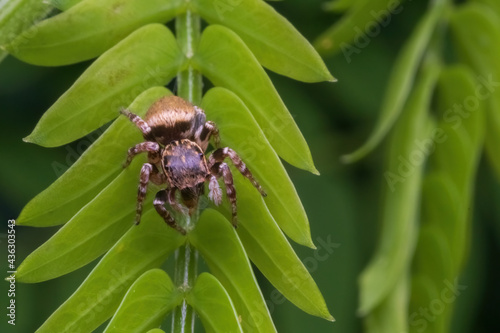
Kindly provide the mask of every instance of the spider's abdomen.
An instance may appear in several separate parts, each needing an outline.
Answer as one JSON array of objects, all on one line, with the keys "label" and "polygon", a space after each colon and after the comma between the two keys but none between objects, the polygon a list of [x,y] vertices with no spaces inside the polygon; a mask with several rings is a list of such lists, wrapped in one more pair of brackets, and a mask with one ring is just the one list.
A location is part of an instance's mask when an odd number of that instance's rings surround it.
[{"label": "spider's abdomen", "polygon": [[204,113],[198,108],[181,98],[176,96],[167,96],[154,103],[149,109],[145,116],[145,120],[151,129],[150,133],[151,137],[146,139],[151,139],[163,145],[166,145],[175,140],[186,139],[193,139],[197,128],[203,125],[206,119]]},{"label": "spider's abdomen", "polygon": [[208,169],[205,157],[201,148],[194,142],[187,139],[175,141],[165,146],[162,157],[162,164],[163,170],[171,186],[180,189],[196,187],[199,183],[204,183],[208,174]]}]

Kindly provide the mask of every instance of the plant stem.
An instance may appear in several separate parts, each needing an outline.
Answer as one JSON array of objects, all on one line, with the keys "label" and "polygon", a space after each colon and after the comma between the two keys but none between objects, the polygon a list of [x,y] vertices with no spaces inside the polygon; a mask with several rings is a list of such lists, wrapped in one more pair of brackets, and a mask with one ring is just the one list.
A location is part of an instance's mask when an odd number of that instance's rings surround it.
[{"label": "plant stem", "polygon": [[[188,242],[184,245],[175,251],[175,262],[174,283],[183,290],[187,291],[193,286],[197,273],[198,252]],[[195,49],[200,36],[200,17],[190,11],[184,13],[176,18],[176,33],[179,44],[185,55],[188,59],[192,58],[195,53]],[[178,73],[177,78],[177,95],[197,105],[201,102],[202,92],[202,78],[200,73],[188,65],[186,69]],[[192,308],[184,300],[181,305],[174,309],[172,321],[172,332],[177,333],[181,333],[194,332],[195,315]],[[185,228],[189,231],[198,222],[199,210],[192,216],[185,216]]]}]

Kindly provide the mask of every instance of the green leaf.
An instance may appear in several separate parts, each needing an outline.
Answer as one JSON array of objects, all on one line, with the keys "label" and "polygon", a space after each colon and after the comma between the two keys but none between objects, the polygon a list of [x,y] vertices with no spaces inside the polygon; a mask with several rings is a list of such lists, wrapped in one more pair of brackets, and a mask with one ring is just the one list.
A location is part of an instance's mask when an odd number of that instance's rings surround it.
[{"label": "green leaf", "polygon": [[[126,231],[134,226],[134,220],[140,169],[145,160],[145,155],[136,158],[129,167],[125,170],[90,202],[84,207],[67,223],[46,242],[28,256],[19,267],[17,271],[17,280],[21,282],[33,283],[48,280],[68,273],[90,262],[109,249]],[[153,193],[150,192],[144,203],[144,211],[151,209]]]},{"label": "green leaf", "polygon": [[79,3],[83,1],[84,0],[49,0],[50,4],[55,7],[63,11],[65,11]]},{"label": "green leaf", "polygon": [[157,329],[153,329],[146,332],[148,333],[164,333],[166,332],[160,329],[156,328]]},{"label": "green leaf", "polygon": [[226,26],[236,33],[245,43],[263,66],[273,71],[300,81],[308,82],[335,81],[329,72],[321,58],[309,42],[297,31],[293,25],[266,3],[260,0],[242,0],[230,2],[207,0],[194,0],[192,3],[195,11],[211,24],[218,24]]},{"label": "green leaf", "polygon": [[500,4],[498,1],[494,0],[471,0],[472,3],[478,3],[483,4],[489,6],[491,9],[495,14],[500,15]]},{"label": "green leaf", "polygon": [[[250,259],[273,285],[280,292],[295,305],[307,313],[332,321],[334,320],[327,308],[322,295],[314,281],[304,265],[297,256],[286,238],[277,225],[261,197],[243,176],[235,175],[234,179],[238,197],[238,216],[239,226],[237,231],[243,245]],[[227,204],[219,209],[230,219],[231,213]]]},{"label": "green leaf", "polygon": [[363,315],[370,313],[387,297],[404,274],[413,255],[418,229],[417,214],[420,202],[422,172],[428,152],[419,147],[420,142],[428,140],[430,135],[428,112],[435,84],[438,78],[440,67],[430,58],[425,65],[418,81],[390,138],[389,147],[386,164],[387,168],[384,177],[386,182],[382,212],[382,229],[378,247],[370,263],[360,275],[360,302],[359,313]]},{"label": "green leaf", "polygon": [[342,157],[343,162],[347,163],[351,163],[360,159],[377,146],[386,135],[400,115],[407,99],[412,89],[415,77],[423,56],[427,48],[438,21],[442,15],[443,9],[443,5],[439,4],[435,4],[421,20],[399,54],[391,73],[382,105],[380,115],[372,133],[364,145],[354,152]]},{"label": "green leaf", "polygon": [[[117,119],[82,155],[68,170],[45,190],[39,194],[25,206],[16,222],[19,225],[37,226],[37,227],[58,225],[66,222],[73,216],[87,203],[92,199],[119,174],[122,169],[122,165],[126,158],[128,148],[143,140],[140,132],[127,118],[122,116]],[[155,101],[164,96],[171,95],[170,91],[163,87],[153,87],[139,95],[128,108],[141,117]]]},{"label": "green leaf", "polygon": [[[465,65],[456,65],[442,70],[434,97],[436,112],[440,120],[437,125],[441,140],[437,141],[435,150],[431,156],[427,175],[424,180],[420,235],[414,259],[413,274],[427,278],[426,284],[435,290],[442,291],[446,281],[453,283],[460,274],[466,260],[470,241],[474,183],[484,138],[484,108],[477,94],[478,84],[475,79],[475,74]],[[450,303],[437,320],[428,323],[429,330],[437,332],[447,332],[449,328],[453,307]],[[411,304],[410,312],[418,313],[419,309],[428,305],[435,299],[426,293],[422,295],[414,295],[421,290],[415,289],[412,298],[416,298]],[[476,101],[475,108],[470,107],[470,100]],[[431,255],[434,260],[429,260]]]},{"label": "green leaf", "polygon": [[220,131],[221,143],[225,146],[231,147],[237,152],[266,191],[268,195],[264,201],[279,225],[290,238],[299,243],[314,248],[311,238],[308,219],[296,191],[279,158],[270,145],[262,131],[246,106],[235,94],[224,88],[214,88],[206,93],[201,104],[207,115],[207,119],[213,120],[217,125]]},{"label": "green leaf", "polygon": [[487,104],[486,109],[486,151],[491,164],[499,180],[500,178],[500,154],[498,154],[498,142],[500,142],[500,92],[498,80],[500,76],[500,64],[498,61],[500,54],[500,18],[486,6],[475,3],[460,6],[450,17],[450,25],[458,55],[477,72],[480,74],[478,78],[479,82],[478,90]]},{"label": "green leaf", "polygon": [[130,104],[137,95],[150,87],[167,84],[175,75],[183,60],[183,56],[173,35],[168,28],[158,24],[151,24],[137,30],[97,59],[82,75],[56,102],[43,116],[32,133],[24,140],[48,147],[58,146],[72,141],[91,132],[117,116],[119,108]]},{"label": "green leaf", "polygon": [[407,305],[409,301],[409,281],[408,272],[405,272],[402,276],[393,286],[387,296],[378,307],[374,308],[372,312],[368,315],[365,321],[366,332],[374,333],[401,332],[408,332],[408,316]]},{"label": "green leaf", "polygon": [[[5,45],[9,43],[13,40],[23,31],[35,24],[52,10],[52,6],[43,1],[35,0],[9,0],[0,2],[0,52],[4,49]],[[23,41],[29,41],[32,36],[25,36]]]},{"label": "green leaf", "polygon": [[[337,22],[318,37],[313,44],[320,53],[324,55],[329,55],[339,51],[342,51],[347,60],[351,54],[361,52],[366,42],[366,39],[370,38],[368,33],[373,34],[370,29],[376,24],[382,29],[389,25],[394,15],[398,14],[404,9],[400,5],[402,1],[374,0],[335,0],[328,3],[329,7],[333,7],[339,10],[351,7],[349,11]],[[358,41],[363,37],[363,41]]]},{"label": "green leaf", "polygon": [[197,53],[192,60],[201,73],[216,85],[229,89],[239,96],[250,110],[278,155],[291,164],[314,173],[318,173],[314,166],[310,152],[306,142],[296,124],[267,75],[246,45],[235,33],[222,26],[212,25],[203,32]]},{"label": "green leaf", "polygon": [[254,275],[249,261],[242,245],[230,222],[217,212],[211,209],[207,209],[203,213],[195,229],[187,235],[189,240],[200,253],[207,263],[212,273],[222,284],[230,296],[238,313],[241,317],[241,325],[244,331],[276,332],[275,328]]},{"label": "green leaf", "polygon": [[[9,51],[19,59],[32,64],[46,66],[60,66],[79,62],[97,57],[135,30],[149,23],[164,23],[172,19],[180,11],[184,1],[178,0],[169,1],[157,0],[149,0],[145,2],[141,0],[86,0],[58,15],[52,17],[37,24],[24,32],[8,46]],[[128,52],[141,53],[143,45],[139,44]],[[159,52],[149,46],[143,53],[155,51]],[[173,45],[160,45],[159,50]],[[114,60],[119,59],[118,55]]]},{"label": "green leaf", "polygon": [[89,332],[94,330],[113,315],[127,291],[134,281],[146,271],[152,268],[159,267],[175,249],[185,242],[185,237],[166,225],[156,212],[151,211],[144,215],[139,226],[131,228],[113,247],[101,260],[73,295],[55,311],[39,329],[38,333],[66,332],[70,333],[79,332]]},{"label": "green leaf", "polygon": [[152,269],[140,276],[132,285],[129,289],[120,305],[104,332],[109,333],[127,332],[130,333],[134,332],[141,333],[159,326],[168,312],[181,303],[183,296],[181,292],[176,288],[167,273],[159,269]]},{"label": "green leaf", "polygon": [[202,322],[206,332],[210,332],[214,333],[219,332],[243,332],[238,320],[238,315],[233,305],[229,296],[224,288],[218,280],[213,276],[207,273],[202,273],[197,279],[195,284],[186,297],[188,304],[192,306],[200,318]]}]

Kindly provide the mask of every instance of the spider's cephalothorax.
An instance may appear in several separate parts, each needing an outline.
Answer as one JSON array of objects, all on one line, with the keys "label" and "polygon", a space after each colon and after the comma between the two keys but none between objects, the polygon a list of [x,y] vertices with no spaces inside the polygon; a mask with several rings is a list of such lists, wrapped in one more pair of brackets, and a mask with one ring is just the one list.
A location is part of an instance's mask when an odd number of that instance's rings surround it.
[{"label": "spider's cephalothorax", "polygon": [[[224,160],[229,157],[237,169],[250,180],[264,197],[266,194],[238,155],[230,148],[219,148],[219,131],[213,122],[207,121],[203,110],[176,96],[167,96],[154,103],[147,112],[144,120],[126,109],[120,112],[127,117],[141,130],[146,141],[138,144],[129,149],[125,167],[129,165],[134,156],[142,152],[148,152],[148,163],[144,164],[141,170],[137,205],[136,224],[139,224],[142,212],[142,206],[146,193],[149,180],[158,185],[166,185],[166,189],[160,190],[156,195],[154,202],[155,208],[168,225],[182,233],[186,233],[185,229],[178,225],[165,206],[167,202],[175,210],[184,213],[183,207],[177,202],[175,192],[179,190],[183,204],[187,207],[189,215],[193,213],[197,208],[199,196],[203,194],[205,181],[209,183],[209,198],[217,205],[221,203],[222,195],[217,179],[222,177],[225,184],[226,192],[232,208],[232,222],[235,228],[237,224],[236,195],[231,172]],[[208,146],[212,136],[217,149],[206,159],[204,154]]]}]

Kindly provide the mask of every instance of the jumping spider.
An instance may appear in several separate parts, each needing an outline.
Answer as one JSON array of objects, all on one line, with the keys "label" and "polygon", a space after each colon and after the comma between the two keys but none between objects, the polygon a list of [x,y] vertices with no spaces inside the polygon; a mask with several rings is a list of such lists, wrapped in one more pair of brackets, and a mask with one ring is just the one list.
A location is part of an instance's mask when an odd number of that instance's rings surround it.
[{"label": "jumping spider", "polygon": [[[235,151],[228,147],[219,148],[220,139],[218,129],[213,122],[207,121],[203,110],[176,96],[169,96],[160,99],[151,106],[147,112],[144,120],[137,115],[127,110],[119,111],[124,115],[128,117],[141,131],[146,141],[138,144],[128,150],[128,157],[123,167],[128,166],[136,155],[143,152],[148,152],[148,162],[142,166],[138,191],[136,215],[135,223],[140,224],[143,203],[149,181],[157,185],[162,185],[166,184],[166,188],[157,192],[154,202],[155,209],[168,225],[186,235],[186,230],[178,225],[165,206],[166,201],[174,209],[181,213],[186,213],[184,209],[176,199],[176,190],[180,191],[182,202],[187,208],[190,215],[196,210],[199,197],[204,193],[204,183],[208,182],[209,192],[208,197],[218,206],[222,201],[222,192],[219,186],[218,178],[222,177],[225,184],[226,192],[232,208],[232,223],[235,228],[237,224],[236,192],[234,187],[232,174],[228,166],[224,161],[228,156],[239,171],[258,189],[262,196],[267,195]],[[216,149],[207,159],[204,154],[208,147],[209,139],[213,136]]]}]

